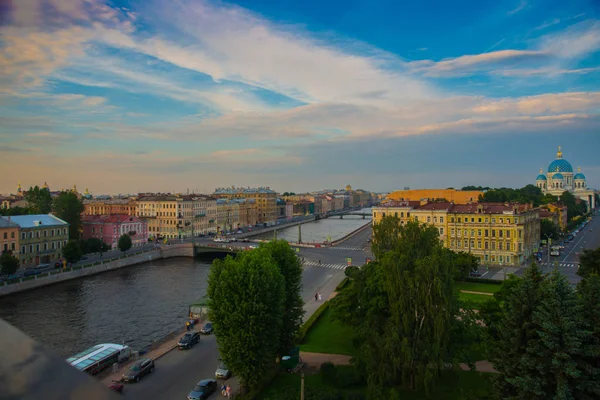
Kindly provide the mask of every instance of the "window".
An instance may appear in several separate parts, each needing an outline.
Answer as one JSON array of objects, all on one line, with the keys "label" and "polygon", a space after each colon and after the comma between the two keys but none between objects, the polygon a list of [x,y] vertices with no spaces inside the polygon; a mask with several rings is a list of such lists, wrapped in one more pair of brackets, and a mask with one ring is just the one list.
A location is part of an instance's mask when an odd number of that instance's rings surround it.
[{"label": "window", "polygon": [[61,242],[59,241],[58,240],[57,245],[58,249],[62,248],[61,247]]},{"label": "window", "polygon": [[25,240],[26,238],[26,234],[27,233],[23,232],[21,234],[21,240]]},{"label": "window", "polygon": [[499,261],[502,262],[503,262],[503,257],[501,254],[499,257]]},{"label": "window", "polygon": [[21,254],[25,254],[26,252],[26,246],[22,246],[21,249]]},{"label": "window", "polygon": [[475,247],[475,241],[472,239],[471,238],[470,244],[470,248],[474,249]]},{"label": "window", "polygon": [[456,244],[457,242],[457,248],[460,248],[461,246],[461,241],[459,240],[457,240]]},{"label": "window", "polygon": [[5,248],[3,249],[5,252],[8,251],[8,243],[4,243],[3,247]]},{"label": "window", "polygon": [[494,250],[496,249],[496,242],[491,242],[491,249]]},{"label": "window", "polygon": [[29,253],[33,253],[33,245],[29,245]]},{"label": "window", "polygon": [[51,231],[51,236],[55,236],[55,231],[53,228]]},{"label": "window", "polygon": [[38,231],[40,230],[36,231],[36,238],[39,238],[40,236],[40,231]]},{"label": "window", "polygon": [[484,232],[484,236],[487,237],[489,236],[489,231],[486,229]]},{"label": "window", "polygon": [[480,229],[479,228],[478,232],[477,232],[479,237],[483,236],[482,235],[482,230]]},{"label": "window", "polygon": [[468,248],[469,244],[468,240],[464,240],[464,247],[467,248]]},{"label": "window", "polygon": [[67,228],[64,228],[63,233],[65,235],[67,235]]},{"label": "window", "polygon": [[506,230],[506,238],[510,238],[510,230]]},{"label": "window", "polygon": [[479,241],[477,243],[477,248],[480,249],[482,248],[482,243],[483,242]]},{"label": "window", "polygon": [[47,243],[44,243],[43,249],[45,250],[43,251],[47,251],[48,249]]},{"label": "window", "polygon": [[473,224],[475,221],[475,220],[472,216],[471,221]]},{"label": "window", "polygon": [[480,223],[482,222],[482,218],[480,216],[478,219],[479,224]]},{"label": "window", "polygon": [[398,217],[398,213],[396,211],[395,213],[395,217]]},{"label": "window", "polygon": [[458,223],[461,223],[461,218],[460,217],[457,219]]},{"label": "window", "polygon": [[484,258],[485,258],[485,261],[488,261],[489,260],[489,256],[486,254]]},{"label": "window", "polygon": [[442,235],[444,234],[444,228],[439,228],[439,232],[441,236]]},{"label": "window", "polygon": [[43,236],[46,237],[47,237],[47,235],[48,231],[46,230],[44,230],[44,232]]},{"label": "window", "polygon": [[491,223],[495,223],[495,218],[492,218],[491,221]]},{"label": "window", "polygon": [[454,217],[451,217],[450,222],[453,223],[454,223]]},{"label": "window", "polygon": [[498,230],[499,237],[502,238],[503,236],[503,230],[499,229],[501,230]]},{"label": "window", "polygon": [[67,244],[67,240],[64,240],[63,243],[64,246],[68,245]]},{"label": "window", "polygon": [[55,242],[52,242],[51,245],[52,250],[55,250],[56,245]]},{"label": "window", "polygon": [[484,249],[487,250],[488,250],[489,246],[489,242],[485,241],[487,242],[484,242]]},{"label": "window", "polygon": [[523,231],[519,230],[519,233],[518,237],[521,238],[522,238],[522,232]]},{"label": "window", "polygon": [[506,221],[507,224],[510,224],[511,221],[510,218],[507,218]]},{"label": "window", "polygon": [[437,223],[437,217],[434,217],[434,223]]},{"label": "window", "polygon": [[489,222],[489,218],[485,218],[485,223],[488,223]]},{"label": "window", "polygon": [[500,218],[499,221],[501,223],[503,223],[503,218]]},{"label": "window", "polygon": [[440,223],[443,223],[444,221],[444,217],[440,217]]},{"label": "window", "polygon": [[4,232],[3,237],[4,235],[4,239],[8,239],[8,233],[6,232]]},{"label": "window", "polygon": [[502,242],[498,242],[498,250],[502,250],[503,248]]},{"label": "window", "polygon": [[430,223],[431,221],[431,217],[429,216],[427,216],[427,222]]},{"label": "window", "polygon": [[454,236],[455,234],[455,230],[453,229],[451,229],[451,235]]},{"label": "window", "polygon": [[474,237],[475,235],[475,231],[473,228],[471,231],[471,237]]},{"label": "window", "polygon": [[509,263],[511,262],[511,257],[510,256],[506,256],[506,262]]},{"label": "window", "polygon": [[40,246],[38,243],[36,246],[36,252],[39,252],[40,250]]}]

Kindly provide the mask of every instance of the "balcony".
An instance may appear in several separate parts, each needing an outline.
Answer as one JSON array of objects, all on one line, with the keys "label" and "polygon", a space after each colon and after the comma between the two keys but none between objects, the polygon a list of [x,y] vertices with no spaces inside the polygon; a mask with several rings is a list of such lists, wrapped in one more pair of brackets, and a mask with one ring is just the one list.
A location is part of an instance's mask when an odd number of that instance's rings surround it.
[{"label": "balcony", "polygon": [[201,218],[206,216],[206,213],[205,212],[201,212],[201,213],[195,215],[195,218]]}]

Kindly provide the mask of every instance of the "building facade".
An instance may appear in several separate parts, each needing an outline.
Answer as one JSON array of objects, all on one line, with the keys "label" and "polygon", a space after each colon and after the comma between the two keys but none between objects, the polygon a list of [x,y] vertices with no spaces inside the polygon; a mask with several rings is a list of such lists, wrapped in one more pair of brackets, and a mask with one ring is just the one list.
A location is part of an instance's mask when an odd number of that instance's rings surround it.
[{"label": "building facade", "polygon": [[113,249],[118,249],[118,241],[121,236],[127,234],[132,238],[132,247],[140,246],[148,243],[148,229],[146,221],[135,216],[127,215],[94,215],[86,216],[82,219],[83,227],[83,239],[96,238],[101,240]]},{"label": "building facade", "polygon": [[121,199],[99,200],[83,200],[84,208],[84,215],[124,215],[137,216],[137,202],[133,199]]},{"label": "building facade", "polygon": [[479,258],[482,264],[493,265],[516,266],[521,265],[538,250],[540,242],[540,211],[528,204],[504,203],[482,203],[456,204],[445,202],[428,202],[424,200],[420,202],[412,201],[398,201],[386,203],[372,209],[373,224],[378,224],[385,216],[397,216],[402,226],[410,221],[436,226],[443,245],[451,250],[467,252]]},{"label": "building facade", "polygon": [[268,187],[250,188],[239,188],[233,187],[231,188],[217,188],[213,194],[214,197],[228,199],[240,199],[245,198],[250,199],[254,199],[256,204],[258,216],[258,223],[274,224],[277,219],[277,193]]},{"label": "building facade", "polygon": [[440,199],[444,199],[455,204],[464,204],[478,202],[479,195],[483,195],[483,192],[479,191],[463,191],[452,189],[419,189],[415,190],[401,190],[395,191],[387,195],[386,199],[393,201],[418,201],[423,200],[434,201]]},{"label": "building facade", "polygon": [[191,196],[169,195],[140,197],[137,201],[137,216],[147,221],[149,238],[153,240],[190,238],[198,235],[194,230],[194,202]]},{"label": "building facade", "polygon": [[35,266],[41,264],[51,263],[60,259],[62,255],[62,247],[69,241],[68,223],[52,215],[41,214],[39,215],[30,215],[12,216],[10,221],[16,223],[19,227],[19,255],[21,266]]},{"label": "building facade", "polygon": [[217,200],[213,197],[201,195],[192,196],[192,204],[194,220],[194,233],[196,236],[201,234],[205,235],[211,233],[216,233],[217,223]]},{"label": "building facade", "polygon": [[18,256],[19,250],[19,225],[12,221],[10,217],[2,217],[0,220],[0,252],[12,252],[13,255]]},{"label": "building facade", "polygon": [[586,203],[588,212],[596,207],[595,200],[595,192],[591,189],[587,188],[586,178],[579,167],[577,173],[573,173],[573,167],[568,161],[563,158],[563,153],[559,145],[555,160],[550,163],[545,174],[541,168],[536,180],[536,186],[541,189],[544,194],[550,194],[559,197],[566,191],[572,193],[575,197],[580,199]]}]

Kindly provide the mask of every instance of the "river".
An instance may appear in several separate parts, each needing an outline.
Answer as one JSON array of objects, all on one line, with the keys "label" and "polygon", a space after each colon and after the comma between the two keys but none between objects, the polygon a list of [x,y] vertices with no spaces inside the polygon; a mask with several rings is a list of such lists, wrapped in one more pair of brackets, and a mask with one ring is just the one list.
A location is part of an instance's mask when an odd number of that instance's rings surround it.
[{"label": "river", "polygon": [[[333,241],[341,238],[353,231],[371,222],[371,216],[362,219],[362,216],[351,216],[345,215],[341,220],[339,216],[335,216],[307,223],[301,225],[301,238],[303,243],[322,243],[329,240]],[[294,226],[277,230],[277,238],[285,240],[289,242],[298,242],[298,226]],[[274,236],[274,232],[259,235],[254,238],[258,239],[272,239]],[[372,209],[368,208],[359,212],[370,214]]]},{"label": "river", "polygon": [[139,349],[176,329],[184,327],[189,305],[205,295],[210,263],[190,258],[174,258],[165,260],[159,260],[45,287],[0,298],[0,317],[58,353],[63,358],[100,343],[125,343],[135,349]]}]

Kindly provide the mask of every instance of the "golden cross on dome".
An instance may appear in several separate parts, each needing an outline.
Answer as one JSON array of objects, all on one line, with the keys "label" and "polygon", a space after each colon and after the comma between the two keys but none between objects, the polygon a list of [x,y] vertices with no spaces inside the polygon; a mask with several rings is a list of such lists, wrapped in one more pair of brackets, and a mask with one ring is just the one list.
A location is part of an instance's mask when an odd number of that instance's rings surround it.
[{"label": "golden cross on dome", "polygon": [[562,155],[561,146],[558,146],[557,157],[559,159],[563,158],[562,157]]}]

